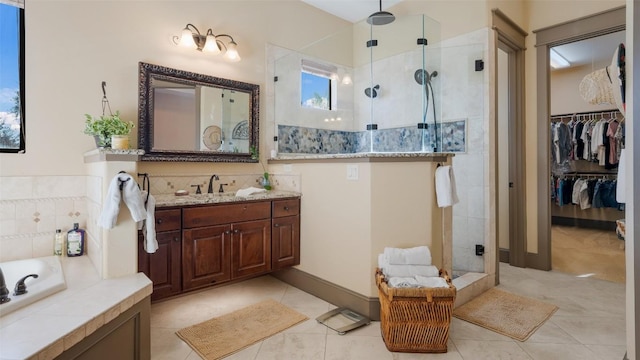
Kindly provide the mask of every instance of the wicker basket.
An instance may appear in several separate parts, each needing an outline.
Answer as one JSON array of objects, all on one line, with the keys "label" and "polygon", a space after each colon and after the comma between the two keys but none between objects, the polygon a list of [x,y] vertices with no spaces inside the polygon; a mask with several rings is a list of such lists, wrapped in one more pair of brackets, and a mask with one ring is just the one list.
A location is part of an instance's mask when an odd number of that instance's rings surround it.
[{"label": "wicker basket", "polygon": [[379,290],[381,327],[382,336],[388,351],[398,352],[441,353],[447,352],[447,344],[456,290],[446,272],[440,271],[440,275],[447,280],[450,288],[393,288],[388,286],[381,271],[377,269],[375,276],[377,286]]}]

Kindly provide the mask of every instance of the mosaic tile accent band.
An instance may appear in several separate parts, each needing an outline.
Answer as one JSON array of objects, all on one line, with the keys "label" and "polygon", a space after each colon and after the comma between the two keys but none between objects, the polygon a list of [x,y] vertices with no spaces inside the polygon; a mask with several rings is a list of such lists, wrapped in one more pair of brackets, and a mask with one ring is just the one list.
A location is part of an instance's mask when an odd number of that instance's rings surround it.
[{"label": "mosaic tile accent band", "polygon": [[278,125],[278,153],[303,154],[342,154],[376,152],[433,152],[437,133],[439,137],[436,152],[465,152],[467,135],[466,126],[468,122],[464,119],[438,124],[435,128],[431,125],[425,129],[419,129],[415,126],[354,132],[350,131],[320,129],[283,125]]}]

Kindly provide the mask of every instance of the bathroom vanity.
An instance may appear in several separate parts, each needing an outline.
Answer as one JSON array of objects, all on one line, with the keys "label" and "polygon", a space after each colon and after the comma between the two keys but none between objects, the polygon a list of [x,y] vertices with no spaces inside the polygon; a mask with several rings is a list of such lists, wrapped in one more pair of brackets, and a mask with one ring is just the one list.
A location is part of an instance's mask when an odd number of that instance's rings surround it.
[{"label": "bathroom vanity", "polygon": [[193,290],[262,275],[300,263],[300,196],[296,193],[274,191],[246,198],[205,194],[189,197],[160,196],[155,215],[156,223],[156,235],[159,247],[154,254],[145,253],[143,246],[144,238],[142,232],[139,233],[138,269],[146,274],[153,282],[152,300],[157,300]]}]

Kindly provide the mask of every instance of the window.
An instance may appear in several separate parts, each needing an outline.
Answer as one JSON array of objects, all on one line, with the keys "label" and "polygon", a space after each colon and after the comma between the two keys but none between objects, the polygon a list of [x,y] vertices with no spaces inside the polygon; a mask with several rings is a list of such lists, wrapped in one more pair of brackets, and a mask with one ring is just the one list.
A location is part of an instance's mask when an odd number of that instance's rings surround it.
[{"label": "window", "polygon": [[24,17],[23,0],[0,0],[0,153],[23,153],[25,149],[24,85]]},{"label": "window", "polygon": [[307,108],[312,108],[324,110],[330,110],[335,109],[335,100],[336,84],[333,79],[336,75],[337,71],[337,67],[317,63],[302,59],[301,82],[301,106]]}]

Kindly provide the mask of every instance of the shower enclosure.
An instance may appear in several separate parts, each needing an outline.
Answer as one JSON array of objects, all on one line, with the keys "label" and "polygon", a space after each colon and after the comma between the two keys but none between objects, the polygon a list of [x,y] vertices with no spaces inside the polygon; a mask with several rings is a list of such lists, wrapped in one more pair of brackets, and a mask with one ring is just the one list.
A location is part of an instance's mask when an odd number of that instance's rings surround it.
[{"label": "shower enclosure", "polygon": [[488,94],[488,76],[483,66],[488,53],[487,34],[484,30],[441,41],[439,23],[423,15],[397,17],[392,23],[375,26],[362,21],[296,51],[273,45],[269,45],[270,73],[275,81],[267,86],[270,128],[275,139],[270,147],[280,155],[294,156],[376,153],[455,153],[453,159],[459,203],[453,206],[453,269],[456,274],[484,271],[484,258],[475,254],[476,245],[484,245],[489,226],[487,205],[489,184],[486,169],[489,147],[489,115],[484,105]]}]

